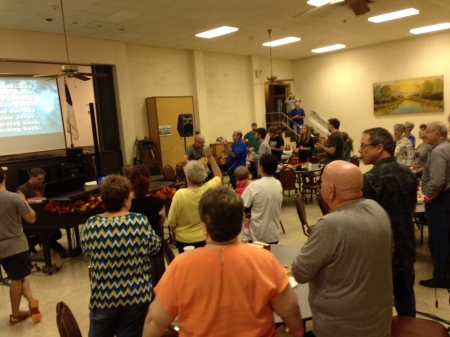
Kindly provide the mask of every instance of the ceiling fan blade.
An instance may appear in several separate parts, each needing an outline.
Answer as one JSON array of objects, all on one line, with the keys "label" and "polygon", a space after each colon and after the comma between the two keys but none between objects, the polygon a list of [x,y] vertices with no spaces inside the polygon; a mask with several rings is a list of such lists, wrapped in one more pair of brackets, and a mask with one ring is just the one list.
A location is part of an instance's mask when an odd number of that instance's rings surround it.
[{"label": "ceiling fan blade", "polygon": [[346,3],[348,3],[351,8],[356,16],[362,15],[370,11],[370,7],[367,4],[365,0],[347,0]]},{"label": "ceiling fan blade", "polygon": [[42,74],[38,75],[33,75],[33,78],[46,77],[58,77],[58,74]]},{"label": "ceiling fan blade", "polygon": [[91,73],[77,72],[77,74],[88,76],[99,77],[107,77],[107,75],[102,73]]},{"label": "ceiling fan blade", "polygon": [[73,76],[78,79],[83,80],[81,81],[86,81],[90,80],[90,78],[82,75],[83,74],[77,73],[76,72]]},{"label": "ceiling fan blade", "polygon": [[321,7],[312,7],[310,8],[309,8],[298,13],[291,18],[296,18],[301,16],[311,11],[314,11]]},{"label": "ceiling fan blade", "polygon": [[285,81],[295,81],[295,79],[277,79],[279,80],[275,80],[278,81],[282,82]]}]

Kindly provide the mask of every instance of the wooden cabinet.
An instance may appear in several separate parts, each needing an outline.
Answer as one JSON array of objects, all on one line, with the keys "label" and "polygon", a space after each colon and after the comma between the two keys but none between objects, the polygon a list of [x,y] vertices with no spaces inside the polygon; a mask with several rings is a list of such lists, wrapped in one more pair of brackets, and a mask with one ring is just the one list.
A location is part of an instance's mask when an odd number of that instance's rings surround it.
[{"label": "wooden cabinet", "polygon": [[[181,158],[185,152],[184,138],[179,135],[177,128],[179,114],[192,114],[192,118],[195,131],[193,96],[180,96],[178,97],[152,97],[146,98],[146,104],[148,120],[149,136],[157,153],[157,162],[154,164],[161,169],[166,165],[170,165],[175,168],[176,164],[181,162]],[[193,144],[193,137],[186,137],[186,146]]]},{"label": "wooden cabinet", "polygon": [[[210,144],[211,150],[212,148],[213,155],[215,158],[221,155],[225,152],[225,147],[223,144],[217,143],[212,143],[214,144]],[[225,158],[221,158],[219,162],[221,164],[225,164],[226,162],[226,158],[224,157]],[[228,142],[229,146],[233,145],[232,144],[232,142]]]}]

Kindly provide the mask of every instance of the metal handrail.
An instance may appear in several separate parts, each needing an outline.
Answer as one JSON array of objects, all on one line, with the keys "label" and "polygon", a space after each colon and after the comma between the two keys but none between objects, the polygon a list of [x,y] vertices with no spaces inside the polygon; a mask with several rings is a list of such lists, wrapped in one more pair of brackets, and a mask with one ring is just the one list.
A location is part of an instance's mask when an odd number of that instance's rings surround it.
[{"label": "metal handrail", "polygon": [[306,116],[306,119],[313,124],[328,136],[329,134],[330,136],[330,132],[328,130],[315,120],[309,116]]},{"label": "metal handrail", "polygon": [[327,120],[320,115],[320,114],[313,110],[311,110],[311,112],[314,116],[315,115],[325,123],[327,123],[328,125],[328,120]]},{"label": "metal handrail", "polygon": [[[295,131],[290,126],[283,122],[282,118],[280,117],[284,117],[286,118],[290,121],[295,123],[295,121],[286,114],[283,112],[269,112],[265,114],[271,114],[276,115],[276,113],[279,117],[279,120],[274,122],[270,122],[266,124],[274,124],[278,123],[279,125],[279,129],[281,130],[283,126],[290,130],[290,131],[295,133]],[[309,116],[305,115],[306,119],[316,126],[323,132],[328,136],[330,132],[315,120]],[[322,118],[325,122],[329,123],[326,120]],[[300,132],[302,127],[303,126],[300,126]]]},{"label": "metal handrail", "polygon": [[289,121],[293,122],[295,121],[288,116],[288,115],[283,112],[268,112],[265,114],[270,114],[277,115],[279,116],[278,121],[270,122],[267,124],[274,124],[278,123],[280,125],[279,128],[281,130],[283,126],[290,130],[290,131],[295,133],[294,129],[289,126],[291,125],[287,125],[283,120],[281,117],[287,118]]}]

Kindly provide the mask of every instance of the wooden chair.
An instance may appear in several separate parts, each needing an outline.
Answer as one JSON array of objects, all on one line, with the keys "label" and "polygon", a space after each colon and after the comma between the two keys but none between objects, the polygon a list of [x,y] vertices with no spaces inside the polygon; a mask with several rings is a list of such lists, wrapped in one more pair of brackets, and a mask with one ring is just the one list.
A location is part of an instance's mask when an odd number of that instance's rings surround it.
[{"label": "wooden chair", "polygon": [[445,327],[441,324],[437,322],[429,320],[424,319],[405,316],[396,316],[392,318],[391,331],[391,337],[448,337],[449,333]]},{"label": "wooden chair", "polygon": [[289,197],[290,196],[290,192],[291,190],[295,190],[296,195],[298,193],[298,189],[296,185],[296,174],[294,170],[290,168],[282,168],[278,174],[278,178],[281,183],[283,190],[283,194],[286,189],[289,193]]},{"label": "wooden chair", "polygon": [[187,186],[187,182],[185,181],[178,181],[177,179],[177,175],[174,169],[171,165],[166,165],[163,169],[163,175],[165,180],[173,182],[172,186],[173,186],[177,189],[178,189],[182,186]]},{"label": "wooden chair", "polygon": [[319,191],[318,198],[319,206],[321,210],[323,215],[329,214],[331,211],[327,203],[324,201],[322,196],[320,192]]},{"label": "wooden chair", "polygon": [[181,162],[177,164],[176,165],[175,170],[177,177],[178,181],[186,181],[186,179],[184,170],[184,166]]},{"label": "wooden chair", "polygon": [[81,337],[82,335],[77,322],[71,311],[67,305],[63,302],[59,302],[56,306],[56,320],[59,333],[60,337]]},{"label": "wooden chair", "polygon": [[358,157],[355,155],[350,158],[350,163],[351,163],[359,167],[360,163],[360,161],[359,157]]},{"label": "wooden chair", "polygon": [[[324,168],[322,168],[318,177],[316,178],[315,175],[313,180],[311,177],[313,176],[309,176],[303,175],[302,176],[301,192],[302,196],[305,196],[305,203],[307,204],[306,194],[310,194],[310,201],[312,202],[313,193],[318,194],[318,193],[320,189],[321,182],[321,178]],[[308,180],[306,178],[311,178]]]},{"label": "wooden chair", "polygon": [[309,228],[309,226],[307,222],[306,212],[304,204],[301,196],[297,195],[296,198],[296,207],[298,216],[302,225],[302,228],[304,235],[308,237],[309,236],[308,232]]},{"label": "wooden chair", "polygon": [[167,265],[171,265],[170,264],[175,258],[175,257],[174,253],[169,244],[167,240],[163,239],[162,242],[162,247],[164,251],[164,255]]}]

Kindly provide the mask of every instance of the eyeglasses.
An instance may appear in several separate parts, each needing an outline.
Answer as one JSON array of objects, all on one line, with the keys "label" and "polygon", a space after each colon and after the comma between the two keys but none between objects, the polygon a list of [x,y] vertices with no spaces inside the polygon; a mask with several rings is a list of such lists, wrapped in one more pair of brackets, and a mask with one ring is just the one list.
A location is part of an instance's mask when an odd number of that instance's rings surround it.
[{"label": "eyeglasses", "polygon": [[375,146],[378,144],[360,144],[360,149],[364,150],[366,147],[371,146]]}]

